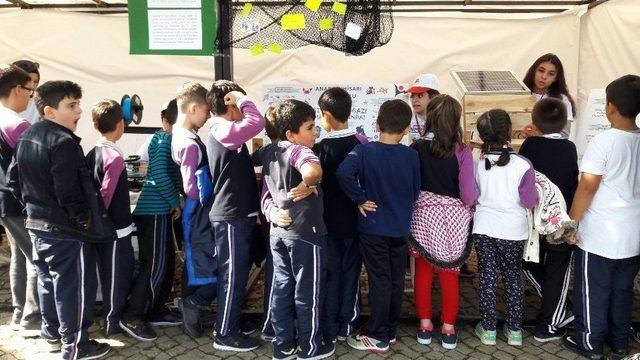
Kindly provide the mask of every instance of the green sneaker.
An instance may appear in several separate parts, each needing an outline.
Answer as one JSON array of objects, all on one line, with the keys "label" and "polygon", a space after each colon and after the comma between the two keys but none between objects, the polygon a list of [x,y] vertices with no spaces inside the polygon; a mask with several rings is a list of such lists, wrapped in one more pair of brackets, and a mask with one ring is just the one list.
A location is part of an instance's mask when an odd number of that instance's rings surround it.
[{"label": "green sneaker", "polygon": [[509,345],[516,346],[522,346],[522,330],[514,331],[509,329],[506,323],[505,322],[503,329],[504,334],[508,341],[507,341]]},{"label": "green sneaker", "polygon": [[480,340],[484,345],[496,345],[496,333],[495,329],[494,331],[485,330],[480,321],[476,326],[475,330],[475,334]]}]

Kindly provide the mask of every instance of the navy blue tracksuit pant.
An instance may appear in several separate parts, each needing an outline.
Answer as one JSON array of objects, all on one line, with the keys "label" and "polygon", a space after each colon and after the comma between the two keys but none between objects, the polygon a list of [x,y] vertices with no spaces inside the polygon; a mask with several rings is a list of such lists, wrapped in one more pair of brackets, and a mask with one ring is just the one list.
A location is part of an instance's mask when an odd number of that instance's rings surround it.
[{"label": "navy blue tracksuit pant", "polygon": [[216,335],[222,337],[237,335],[240,331],[239,322],[241,312],[244,301],[249,273],[252,265],[250,250],[254,228],[256,223],[256,217],[252,216],[228,221],[213,221],[212,223],[216,248],[218,269],[218,284],[217,293],[218,297],[216,319]]},{"label": "navy blue tracksuit pant", "polygon": [[263,324],[261,328],[261,333],[266,336],[275,336],[275,335],[271,321],[272,316],[271,307],[273,292],[273,285],[275,274],[273,270],[273,257],[269,248],[266,255],[266,259],[264,267],[264,284],[263,307],[264,316],[263,317]]},{"label": "navy blue tracksuit pant", "polygon": [[105,330],[107,334],[117,334],[120,330],[119,323],[122,317],[131,286],[134,269],[134,254],[131,242],[131,236],[127,235],[126,237],[110,242],[95,245],[98,263],[98,269],[101,283],[102,301],[102,311],[105,318]]},{"label": "navy blue tracksuit pant", "polygon": [[62,339],[62,359],[75,359],[79,350],[89,339],[89,328],[93,322],[93,309],[97,286],[95,248],[92,244],[88,244],[61,235],[38,231],[29,231],[34,247],[34,261],[38,274],[38,290],[42,315],[42,337],[49,339]]},{"label": "navy blue tracksuit pant", "polygon": [[575,250],[576,262],[573,289],[574,308],[575,316],[574,325],[576,332],[576,341],[583,349],[601,351],[603,343],[607,338],[612,349],[619,350],[627,350],[630,331],[633,300],[633,285],[634,279],[640,267],[640,256],[623,259],[610,259],[586,252],[578,248]]},{"label": "navy blue tracksuit pant", "polygon": [[351,334],[359,315],[359,281],[362,262],[359,247],[359,242],[357,238],[335,238],[327,235],[327,270],[325,298],[322,317],[324,341],[333,341],[339,336],[345,337]]},{"label": "navy blue tracksuit pant", "polygon": [[299,346],[301,350],[300,355],[307,357],[314,356],[323,350],[324,344],[320,323],[322,306],[326,261],[326,239],[322,238],[310,242],[300,239],[293,240],[276,237],[271,237],[270,244],[273,260],[274,281],[272,287],[273,291],[271,305],[272,323],[275,333],[274,349],[286,351]]}]

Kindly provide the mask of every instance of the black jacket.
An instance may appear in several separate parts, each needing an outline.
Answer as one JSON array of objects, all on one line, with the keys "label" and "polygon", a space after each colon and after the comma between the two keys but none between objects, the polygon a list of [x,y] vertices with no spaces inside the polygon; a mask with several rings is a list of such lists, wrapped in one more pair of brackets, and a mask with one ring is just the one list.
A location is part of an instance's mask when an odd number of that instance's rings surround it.
[{"label": "black jacket", "polygon": [[59,233],[79,240],[102,241],[115,239],[115,232],[88,169],[80,143],[80,138],[64,127],[46,119],[33,125],[22,134],[16,146],[16,160],[10,171],[11,180],[10,184],[21,197],[26,206],[27,214],[26,229]]},{"label": "black jacket", "polygon": [[14,150],[9,145],[2,135],[0,133],[0,217],[9,217],[24,216],[24,208],[15,196],[9,186],[9,167],[13,160]]}]

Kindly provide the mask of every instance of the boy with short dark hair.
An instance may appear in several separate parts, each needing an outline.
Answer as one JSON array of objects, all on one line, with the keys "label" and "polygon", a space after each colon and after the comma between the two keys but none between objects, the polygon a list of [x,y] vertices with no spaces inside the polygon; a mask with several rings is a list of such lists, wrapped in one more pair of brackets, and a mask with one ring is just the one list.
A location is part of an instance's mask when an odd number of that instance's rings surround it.
[{"label": "boy with short dark hair", "polygon": [[[28,87],[33,89],[37,88],[41,79],[39,69],[39,63],[24,59],[16,61],[13,64],[28,73],[30,80]],[[27,120],[32,124],[40,120],[40,115],[36,106],[33,98],[31,98],[26,109],[19,114],[22,117]]]},{"label": "boy with short dark hair", "polygon": [[209,107],[206,100],[207,90],[197,82],[187,82],[178,89],[176,96],[178,111],[177,123],[173,130],[171,147],[173,160],[179,165],[182,178],[183,190],[186,195],[182,218],[184,238],[185,262],[182,284],[182,300],[180,305],[184,330],[192,339],[201,336],[201,318],[202,308],[212,302],[216,295],[216,256],[212,231],[208,218],[208,213],[211,206],[211,182],[205,145],[197,134],[198,130],[203,127],[210,116]]},{"label": "boy with short dark hair", "polygon": [[9,168],[14,156],[15,149],[18,138],[31,124],[18,114],[25,110],[33,94],[34,88],[29,87],[30,79],[28,74],[17,66],[2,64],[0,70],[0,180],[0,222],[5,228],[11,248],[10,273],[10,285],[14,310],[11,322],[11,328],[20,331],[20,336],[39,336],[41,324],[41,319],[37,289],[37,276],[32,257],[32,244],[24,224],[25,218],[23,214],[24,207],[12,193],[8,185],[9,173]]},{"label": "boy with short dark hair", "polygon": [[564,337],[564,344],[568,349],[593,359],[603,358],[602,349],[606,338],[612,353],[612,358],[619,359],[627,356],[632,312],[634,279],[640,266],[640,182],[640,130],[636,124],[636,118],[640,112],[640,75],[626,75],[615,80],[606,87],[606,115],[612,127],[593,138],[583,156],[580,166],[581,176],[570,213],[571,218],[579,222],[578,234],[572,240],[577,242],[573,297],[576,335]]},{"label": "boy with short dark hair", "polygon": [[[578,170],[577,153],[575,145],[561,134],[567,122],[566,107],[563,102],[555,98],[545,98],[536,103],[532,112],[533,131],[539,136],[531,136],[526,139],[519,150],[519,154],[527,158],[535,170],[543,174],[561,190],[568,210],[570,209],[578,182]],[[548,242],[545,236],[540,236],[540,263],[523,262],[523,271],[525,275],[542,298],[541,305],[537,318],[534,339],[540,342],[546,342],[560,339],[567,333],[561,328],[573,320],[573,314],[567,307],[567,297],[569,286],[570,267],[574,246],[566,244],[555,245]]]},{"label": "boy with short dark hair", "polygon": [[[270,243],[274,269],[274,282],[271,299],[272,322],[275,332],[273,359],[291,359],[296,356],[300,359],[321,359],[331,356],[335,350],[334,343],[322,341],[321,318],[326,260],[326,229],[323,219],[322,189],[318,186],[323,173],[319,160],[312,150],[317,134],[315,123],[315,112],[311,106],[298,100],[286,100],[276,108],[275,124],[280,140],[277,145],[265,151],[263,159],[263,182],[262,211],[271,222]],[[301,187],[315,189],[315,193],[296,202],[290,196],[291,190]]]},{"label": "boy with short dark hair", "polygon": [[245,143],[264,130],[265,121],[253,102],[247,97],[245,91],[236,83],[226,80],[219,80],[213,84],[207,95],[209,105],[214,116],[211,121],[211,135],[207,142],[207,154],[209,167],[212,172],[214,197],[209,216],[213,230],[217,257],[218,285],[218,299],[216,318],[216,337],[212,346],[218,350],[243,352],[253,350],[259,346],[259,342],[241,333],[239,321],[246,290],[246,285],[252,264],[250,249],[259,208],[258,190],[251,158]]},{"label": "boy with short dark hair", "polygon": [[359,282],[362,263],[360,252],[358,248],[358,233],[357,206],[341,189],[336,176],[337,169],[351,151],[357,145],[368,142],[368,139],[348,127],[348,120],[350,115],[352,102],[350,94],[342,88],[336,87],[325,90],[319,98],[318,104],[322,113],[322,126],[327,133],[324,139],[314,146],[314,151],[320,160],[324,175],[321,182],[323,191],[324,219],[327,230],[327,273],[323,314],[323,328],[324,338],[326,342],[344,341],[353,331],[359,316]]},{"label": "boy with short dark hair", "polygon": [[410,106],[401,100],[388,100],[381,105],[375,127],[380,133],[379,141],[358,145],[350,152],[337,170],[337,178],[343,190],[359,208],[358,228],[360,240],[360,250],[367,270],[369,282],[369,301],[371,316],[359,335],[355,333],[347,339],[349,345],[355,349],[383,353],[388,351],[390,343],[395,343],[397,323],[400,313],[402,300],[404,293],[404,277],[407,255],[407,241],[412,213],[413,204],[420,194],[420,165],[417,151],[401,144],[403,136],[408,133],[412,114]]},{"label": "boy with short dark hair", "polygon": [[133,225],[131,216],[128,184],[122,151],[116,144],[124,132],[123,110],[115,100],[102,100],[95,104],[91,110],[94,127],[101,135],[95,146],[86,156],[87,163],[92,172],[93,178],[100,187],[100,192],[109,215],[115,226],[118,240],[112,241],[95,245],[98,263],[98,271],[101,283],[102,303],[102,311],[105,318],[104,332],[107,336],[121,333],[120,322],[127,297],[129,293],[134,267],[133,249],[131,243],[131,235],[133,231]]},{"label": "boy with short dark hair", "polygon": [[42,336],[54,345],[61,340],[62,359],[96,359],[108,354],[110,345],[90,340],[88,330],[93,322],[93,308],[96,293],[95,252],[94,245],[82,241],[94,234],[92,226],[103,220],[92,217],[102,215],[94,212],[86,196],[95,195],[85,192],[94,185],[85,161],[79,138],[74,133],[81,115],[80,100],[82,92],[78,85],[69,81],[50,81],[40,86],[36,92],[36,105],[44,120],[34,124],[22,134],[17,143],[15,172],[11,174],[17,174],[21,195],[27,210],[26,226],[33,242],[34,260],[38,273],[40,302],[43,320]]}]

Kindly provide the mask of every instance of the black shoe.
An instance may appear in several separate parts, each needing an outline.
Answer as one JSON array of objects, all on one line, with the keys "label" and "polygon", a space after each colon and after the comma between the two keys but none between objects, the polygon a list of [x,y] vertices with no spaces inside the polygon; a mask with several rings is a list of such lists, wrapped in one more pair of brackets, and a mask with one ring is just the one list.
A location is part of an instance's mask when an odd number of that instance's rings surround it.
[{"label": "black shoe", "polygon": [[564,318],[557,326],[557,328],[562,328],[570,324],[574,321],[575,317],[572,311],[571,310],[567,310]]},{"label": "black shoe", "polygon": [[551,341],[558,340],[562,339],[566,334],[566,330],[562,329],[558,329],[553,332],[545,331],[540,331],[535,333],[534,338],[535,341],[543,343]]},{"label": "black shoe", "polygon": [[160,317],[149,320],[149,324],[153,326],[163,327],[168,326],[179,326],[183,324],[181,314],[174,312],[169,312],[164,315]]},{"label": "black shoe", "polygon": [[200,323],[202,328],[210,328],[214,327],[216,319],[216,314],[210,311],[202,311],[201,314]]},{"label": "black shoe", "polygon": [[583,356],[589,359],[594,360],[599,360],[604,359],[604,354],[600,351],[592,350],[588,350],[584,349],[579,345],[577,343],[574,336],[565,336],[563,339],[563,343],[566,348],[570,351]]},{"label": "black shoe", "polygon": [[153,329],[151,328],[149,324],[145,322],[140,320],[136,320],[130,321],[120,320],[119,324],[122,330],[124,330],[127,334],[136,339],[142,341],[153,341],[157,339],[157,335]]},{"label": "black shoe", "polygon": [[243,335],[250,335],[256,331],[258,330],[258,324],[254,321],[245,317],[241,322],[240,325],[240,330]]},{"label": "black shoe", "polygon": [[621,360],[626,358],[629,354],[627,350],[625,349],[611,349],[611,352],[609,358],[611,360]]},{"label": "black shoe", "polygon": [[109,344],[104,343],[100,343],[94,340],[90,340],[79,348],[78,353],[77,360],[81,360],[98,359],[103,357],[108,354],[111,348]]},{"label": "black shoe", "polygon": [[180,307],[182,315],[182,321],[184,330],[187,335],[195,339],[201,337],[202,328],[200,322],[201,309],[196,305],[192,303],[187,299],[182,299],[180,302]]},{"label": "black shoe", "polygon": [[298,355],[298,359],[313,360],[317,360],[327,358],[331,356],[335,353],[335,344],[331,343],[327,344],[325,344],[321,351],[320,351],[314,355],[310,356],[302,355]]},{"label": "black shoe", "polygon": [[258,348],[260,344],[257,340],[245,335],[239,334],[240,335],[222,337],[216,336],[213,345],[214,349],[218,350],[227,351],[242,352],[246,352],[254,350]]},{"label": "black shoe", "polygon": [[459,276],[463,278],[471,278],[475,276],[475,273],[469,269],[466,263],[462,265],[459,272]]},{"label": "black shoe", "polygon": [[283,350],[279,350],[274,347],[274,351],[273,353],[272,360],[289,360],[296,359],[299,352],[299,348],[296,347],[291,349]]}]

